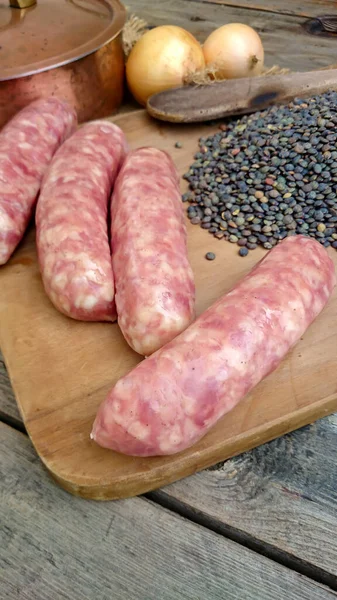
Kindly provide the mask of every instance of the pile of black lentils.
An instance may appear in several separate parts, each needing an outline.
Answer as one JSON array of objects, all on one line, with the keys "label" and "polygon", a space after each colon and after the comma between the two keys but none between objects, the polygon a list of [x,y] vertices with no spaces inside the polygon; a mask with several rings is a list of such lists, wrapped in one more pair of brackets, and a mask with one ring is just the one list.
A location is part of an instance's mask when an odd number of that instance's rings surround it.
[{"label": "pile of black lentils", "polygon": [[[199,152],[194,156],[195,162],[184,176],[189,183],[189,192],[183,195],[183,201],[191,203],[187,212],[191,223],[198,224],[217,238],[227,240],[240,246],[239,255],[245,256],[259,245],[269,250],[285,237],[299,233],[313,237],[326,247],[337,248],[337,145],[337,92],[330,92],[305,100],[297,99],[286,106],[275,106],[263,111],[234,120],[220,126],[220,131],[214,135],[199,140]],[[209,253],[208,259],[213,259],[216,255]]]}]

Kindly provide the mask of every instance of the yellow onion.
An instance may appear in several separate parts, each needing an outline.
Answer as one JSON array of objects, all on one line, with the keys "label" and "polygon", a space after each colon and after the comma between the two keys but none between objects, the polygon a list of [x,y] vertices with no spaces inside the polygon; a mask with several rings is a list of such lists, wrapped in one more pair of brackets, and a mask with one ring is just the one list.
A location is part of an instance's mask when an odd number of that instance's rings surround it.
[{"label": "yellow onion", "polygon": [[206,65],[207,67],[212,69],[217,79],[231,79],[258,75],[262,72],[264,61],[264,49],[260,38],[256,31],[247,25],[238,23],[232,23],[223,26],[217,29],[209,35],[204,44],[203,49]]},{"label": "yellow onion", "polygon": [[126,66],[126,76],[129,89],[135,98],[140,104],[145,105],[148,97],[155,93],[183,84],[186,77],[198,70],[204,69],[205,65],[203,51],[198,41],[188,31],[176,26],[160,26],[146,32],[137,42],[129,55]]}]

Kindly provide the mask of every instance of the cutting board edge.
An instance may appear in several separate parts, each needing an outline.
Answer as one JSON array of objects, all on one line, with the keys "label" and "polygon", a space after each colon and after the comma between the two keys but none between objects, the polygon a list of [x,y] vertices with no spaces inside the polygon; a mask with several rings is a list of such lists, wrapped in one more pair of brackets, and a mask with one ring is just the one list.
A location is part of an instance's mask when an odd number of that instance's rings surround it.
[{"label": "cutting board edge", "polygon": [[[182,456],[181,464],[178,469],[165,465],[161,465],[144,473],[138,473],[130,480],[130,476],[122,477],[117,481],[104,482],[100,481],[91,485],[64,478],[61,473],[58,473],[49,466],[49,461],[38,452],[40,458],[50,476],[65,490],[75,496],[98,501],[105,501],[123,499],[140,495],[170,484],[224,461],[241,454],[300,428],[311,424],[317,420],[334,413],[337,409],[337,391],[336,393],[270,422],[267,428],[265,424],[252,429],[247,437],[247,431],[231,439],[229,444],[219,443],[215,448],[213,444],[204,451],[199,451],[194,460],[190,460],[192,455]],[[32,442],[35,448],[34,440],[29,436]]]},{"label": "cutting board edge", "polygon": [[[105,500],[130,497],[173,482],[233,456],[241,453],[309,423],[336,410],[337,404],[335,378],[335,368],[330,369],[330,384],[326,392],[316,392],[323,399],[315,400],[315,384],[310,392],[307,384],[306,406],[298,410],[295,391],[276,379],[276,385],[281,384],[272,395],[269,387],[263,398],[272,406],[267,406],[275,416],[268,422],[245,431],[240,427],[241,420],[236,421],[237,427],[231,424],[227,434],[231,436],[226,443],[220,429],[214,438],[206,436],[203,441],[170,464],[165,460],[159,466],[155,460],[155,468],[144,459],[146,465],[136,474],[127,475],[128,461],[125,461],[126,466],[118,478],[118,487],[115,480],[112,490],[111,477],[107,480],[106,473],[111,473],[111,460],[107,460],[93,484],[91,475],[82,476],[82,482],[72,475],[76,470],[76,460],[69,459],[69,474],[63,472],[66,465],[58,466],[57,444],[49,457],[39,456],[50,474],[60,485],[72,494],[88,498]],[[124,126],[131,148],[139,146],[141,140],[170,152],[182,175],[193,160],[193,156],[198,147],[198,141],[201,135],[209,135],[218,130],[218,126],[200,124],[196,126],[189,124],[182,125],[166,124],[150,118],[143,109],[130,116],[121,115],[107,119]],[[202,273],[199,284],[203,290],[208,281],[216,282],[226,277],[229,281],[236,282],[242,264],[254,266],[258,250],[248,256],[243,264],[234,248],[226,242],[226,252],[220,241],[206,235],[204,231],[189,224],[190,256],[195,268]],[[9,327],[1,329],[0,317],[0,346],[7,345],[5,361],[13,375],[14,391],[18,391],[23,380],[21,370],[27,373],[27,364],[19,344],[22,332],[18,325],[23,328],[28,317],[26,312],[24,321],[16,316]],[[35,405],[34,389],[25,389],[21,397],[22,402],[16,401],[29,433],[31,418],[23,418],[35,410],[34,421],[39,420],[41,407]],[[322,344],[326,342],[327,322],[323,320],[321,326],[323,333],[318,339],[318,351],[323,352]],[[216,283],[207,302],[207,306],[225,292]],[[321,358],[308,354],[306,358],[308,366],[318,365],[322,364]],[[205,253],[214,249],[218,259],[212,262],[204,261]],[[31,250],[24,239],[18,252],[31,254]],[[74,444],[82,443],[83,435],[74,428]],[[335,347],[330,343],[324,352],[324,356],[334,356]],[[39,436],[32,430],[32,441],[35,448],[40,446]],[[0,316],[10,305],[12,295],[3,307],[0,300]],[[277,405],[288,411],[284,416],[277,416]],[[39,352],[32,339],[31,352],[38,356]],[[298,386],[303,382],[304,371],[299,372]],[[91,473],[97,473],[97,465],[91,461]],[[18,285],[22,291],[21,280],[18,284],[15,276],[11,285]],[[183,141],[181,149],[176,149],[176,140]],[[64,344],[69,348],[68,333]],[[261,408],[261,418],[268,417]],[[287,405],[285,394],[289,393],[289,401]],[[35,319],[36,304],[32,313]],[[246,427],[249,423],[249,419],[243,422]],[[135,488],[135,482],[139,484],[139,488]],[[87,469],[91,456],[89,461],[84,465]],[[41,429],[42,437],[44,431],[42,425]],[[231,266],[227,268],[227,260]],[[61,460],[65,459],[61,452]]]}]

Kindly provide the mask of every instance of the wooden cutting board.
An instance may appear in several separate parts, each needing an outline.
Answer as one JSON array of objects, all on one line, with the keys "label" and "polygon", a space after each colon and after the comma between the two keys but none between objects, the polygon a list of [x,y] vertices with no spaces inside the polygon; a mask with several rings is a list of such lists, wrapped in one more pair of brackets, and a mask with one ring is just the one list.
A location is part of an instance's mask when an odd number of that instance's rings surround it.
[{"label": "wooden cutting board", "polygon": [[[221,420],[208,435],[191,449],[172,457],[142,458],[127,457],[99,447],[88,438],[97,409],[113,384],[141,360],[125,343],[117,324],[83,323],[66,318],[55,310],[44,293],[37,265],[33,230],[31,230],[7,266],[0,268],[0,346],[4,356],[20,410],[29,434],[38,454],[50,473],[60,485],[72,493],[95,499],[113,499],[137,495],[172,482],[311,422],[337,409],[337,294],[295,348],[272,375],[265,380],[235,409]],[[188,223],[189,254],[196,280],[198,315],[232,286],[265,254],[262,249],[255,250],[246,258],[238,257],[238,247],[222,240],[216,240],[208,232]],[[217,130],[208,126],[168,125],[150,120],[144,112],[137,112],[114,119],[124,130],[131,146],[152,145],[170,151],[182,175],[192,162],[198,137]],[[204,257],[207,250],[216,252],[216,260],[209,262]],[[331,249],[331,253],[337,268],[337,252]],[[174,147],[177,141],[182,143],[181,150]]]}]

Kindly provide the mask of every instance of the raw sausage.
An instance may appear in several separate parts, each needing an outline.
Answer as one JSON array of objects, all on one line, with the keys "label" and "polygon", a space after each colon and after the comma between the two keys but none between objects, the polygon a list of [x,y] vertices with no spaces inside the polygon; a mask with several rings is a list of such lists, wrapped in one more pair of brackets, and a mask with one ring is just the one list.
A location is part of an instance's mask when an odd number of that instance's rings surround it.
[{"label": "raw sausage", "polygon": [[294,345],[326,304],[336,283],[334,266],[325,249],[315,240],[302,236],[294,236],[281,241],[230,293],[221,298],[178,337],[139,365],[117,383],[99,409],[93,428],[92,438],[100,445],[126,454],[144,456],[173,454],[187,448],[199,440],[223,415],[231,410],[264,377],[276,368],[289,349]]},{"label": "raw sausage", "polygon": [[179,186],[179,177],[172,160],[167,153],[154,148],[142,148],[130,153],[124,163],[117,179],[112,199],[111,216],[112,262],[116,288],[116,302],[119,325],[126,340],[135,351],[146,356],[152,353],[173,338],[188,326],[194,317],[194,307],[195,293],[193,273],[188,261],[186,242],[186,230]]},{"label": "raw sausage", "polygon": [[200,439],[224,414],[228,412],[264,377],[276,368],[289,349],[294,345],[326,304],[336,283],[334,266],[325,249],[316,240],[296,235],[281,242],[229,293],[220,299],[174,340],[145,360],[117,383],[99,409],[93,428],[92,437],[98,444],[125,454],[145,456],[174,454],[187,448]]},{"label": "raw sausage", "polygon": [[186,242],[186,231],[179,187],[179,177],[172,160],[167,153],[154,148],[142,148],[130,153],[126,159],[117,179],[112,199],[111,218],[112,261],[116,287],[116,302],[119,326],[129,345],[138,353],[148,356],[173,338],[187,327],[194,317],[194,307],[195,293],[193,273],[188,261]]},{"label": "raw sausage", "polygon": [[66,103],[56,98],[48,98],[35,101],[18,113],[2,130],[0,134],[0,265],[5,264],[22,238],[32,215],[43,176],[56,150],[69,135],[76,129],[77,119],[75,111]]},{"label": "raw sausage", "polygon": [[43,282],[47,295],[58,310],[66,315],[75,319],[89,321],[112,321],[116,319],[114,296],[114,285],[108,234],[107,214],[111,189],[126,152],[126,141],[122,130],[112,123],[105,121],[94,121],[81,127],[57,152],[45,177],[36,211],[37,241],[38,256]]},{"label": "raw sausage", "polygon": [[114,298],[114,286],[108,232],[107,214],[112,185],[126,153],[126,142],[124,134],[118,126],[106,121],[94,121],[81,127],[57,152],[44,179],[36,211],[37,241],[38,256],[43,282],[47,295],[58,310],[66,315],[75,319],[89,321],[113,321],[116,317]]}]

